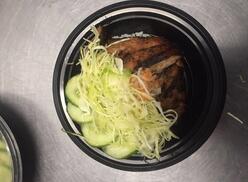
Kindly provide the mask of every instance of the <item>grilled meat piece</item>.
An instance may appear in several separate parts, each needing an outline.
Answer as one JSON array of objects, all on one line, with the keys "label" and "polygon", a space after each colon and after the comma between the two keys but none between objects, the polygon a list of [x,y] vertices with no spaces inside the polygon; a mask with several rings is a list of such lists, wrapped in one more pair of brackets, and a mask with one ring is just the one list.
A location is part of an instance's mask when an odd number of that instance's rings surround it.
[{"label": "grilled meat piece", "polygon": [[184,68],[183,67],[183,57],[180,51],[176,47],[176,46],[169,41],[163,38],[158,37],[140,38],[136,37],[132,38],[112,44],[107,48],[108,52],[112,53],[116,53],[117,56],[123,59],[124,67],[129,69],[133,72],[136,72],[139,77],[143,82],[147,90],[144,89],[144,87],[136,77],[130,78],[130,84],[136,89],[142,93],[144,93],[143,98],[148,100],[151,99],[146,92],[148,91],[157,101],[161,102],[162,110],[173,109],[181,116],[185,109],[186,98],[185,93],[183,75]]},{"label": "grilled meat piece", "polygon": [[[168,58],[171,56],[176,55],[179,53],[177,49],[169,49],[171,48],[167,45],[163,44],[162,45],[154,46],[150,48],[140,50],[127,55],[127,56],[121,58],[124,60],[125,67],[131,70],[136,70],[140,67],[148,67],[153,64],[163,60],[164,59]],[[158,57],[161,59],[160,61],[158,58]]]},{"label": "grilled meat piece", "polygon": [[168,40],[157,37],[141,38],[136,38],[138,37],[134,38],[130,38],[120,42],[118,41],[117,43],[110,45],[107,49],[109,53],[114,53],[123,60],[126,67],[127,68],[133,71],[138,69],[136,68],[140,67],[148,67],[153,64],[163,60],[170,57],[170,56],[177,55],[180,53],[178,49],[174,48],[174,45],[169,42]]},{"label": "grilled meat piece", "polygon": [[173,55],[175,56],[170,56],[170,57],[159,62],[151,66],[150,69],[155,72],[159,73],[163,72],[163,70],[169,67],[174,64],[178,64],[176,65],[182,67],[184,66],[180,63],[182,63],[181,59],[183,58],[179,55]]},{"label": "grilled meat piece", "polygon": [[163,79],[162,90],[160,94],[156,96],[156,99],[161,102],[161,105],[164,110],[171,109],[172,109],[176,110],[179,116],[182,115],[185,109],[186,98],[184,81],[183,76],[183,67],[181,67],[177,66],[177,62],[164,71]]},{"label": "grilled meat piece", "polygon": [[167,41],[159,37],[154,37],[144,38],[135,37],[131,38],[123,39],[125,41],[118,42],[121,40],[117,40],[117,43],[113,43],[109,45],[107,49],[109,53],[116,53],[117,56],[119,56],[132,53],[138,51],[142,49],[145,49],[159,45],[168,43],[167,42]]},{"label": "grilled meat piece", "polygon": [[[164,89],[165,88],[169,88],[169,87],[175,79],[175,78],[178,74],[180,70],[180,68],[176,66],[176,63],[181,61],[181,56],[171,56],[171,57],[153,65],[147,68],[142,68],[144,67],[139,68],[137,74],[141,79],[144,83],[147,89],[150,93],[152,96],[156,96],[161,93],[162,85]],[[144,89],[137,79],[133,78],[132,80],[131,78],[131,84],[140,91],[144,91]],[[165,69],[169,68],[168,69],[168,70]]]}]

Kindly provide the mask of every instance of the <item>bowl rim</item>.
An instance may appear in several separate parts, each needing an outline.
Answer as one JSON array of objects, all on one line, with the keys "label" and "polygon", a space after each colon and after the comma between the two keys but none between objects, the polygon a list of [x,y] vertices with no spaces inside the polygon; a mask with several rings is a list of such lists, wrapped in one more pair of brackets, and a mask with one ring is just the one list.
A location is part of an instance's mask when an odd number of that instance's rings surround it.
[{"label": "bowl rim", "polygon": [[146,0],[141,2],[136,0],[134,1],[125,1],[109,5],[97,11],[89,16],[78,25],[72,32],[66,40],[58,56],[54,70],[53,79],[53,97],[56,110],[61,123],[65,129],[70,130],[71,126],[69,125],[65,115],[64,110],[62,106],[60,93],[60,87],[58,79],[61,77],[61,68],[65,58],[66,54],[74,41],[82,31],[85,26],[90,23],[96,19],[114,11],[132,7],[133,8],[152,8],[156,10],[160,10],[171,14],[183,20],[189,24],[204,40],[209,47],[208,48],[212,55],[217,61],[215,66],[217,66],[219,70],[218,75],[219,82],[218,83],[219,91],[214,93],[215,97],[212,99],[216,99],[215,104],[212,104],[212,113],[212,117],[214,121],[208,127],[208,131],[203,133],[198,132],[198,136],[202,139],[197,142],[191,142],[190,145],[189,150],[177,153],[175,157],[168,161],[150,165],[149,164],[145,165],[125,164],[116,161],[110,160],[93,151],[90,147],[85,144],[82,147],[82,141],[75,136],[69,135],[75,144],[88,155],[99,162],[111,167],[123,170],[130,171],[146,171],[155,170],[170,166],[181,161],[189,156],[197,150],[208,138],[216,127],[224,106],[225,101],[226,87],[226,77],[224,64],[220,53],[217,46],[212,38],[205,28],[192,17],[183,11],[177,8],[167,4],[159,2]]},{"label": "bowl rim", "polygon": [[13,173],[13,177],[12,181],[15,182],[22,182],[22,177],[23,173],[21,156],[20,153],[19,148],[16,141],[14,136],[11,130],[3,118],[0,115],[0,131],[2,134],[8,147],[9,151],[11,155],[12,160],[13,170],[12,175]]}]

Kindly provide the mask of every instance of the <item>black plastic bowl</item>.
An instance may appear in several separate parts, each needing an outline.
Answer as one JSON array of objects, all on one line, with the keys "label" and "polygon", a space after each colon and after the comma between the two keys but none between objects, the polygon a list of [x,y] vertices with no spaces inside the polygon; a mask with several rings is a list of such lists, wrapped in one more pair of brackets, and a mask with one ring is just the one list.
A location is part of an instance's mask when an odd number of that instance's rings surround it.
[{"label": "black plastic bowl", "polygon": [[225,99],[226,89],[226,80],[223,62],[219,51],[215,43],[209,34],[199,23],[186,13],[174,7],[162,3],[150,1],[126,1],[108,6],[96,12],[87,18],[74,29],[64,44],[59,54],[54,71],[53,84],[53,92],[55,105],[58,115],[63,126],[66,131],[80,133],[79,127],[73,123],[66,111],[66,102],[64,92],[65,83],[74,75],[80,72],[80,67],[75,65],[78,60],[78,55],[79,47],[87,42],[82,38],[88,38],[93,35],[90,31],[91,27],[100,25],[104,27],[106,39],[113,36],[143,31],[144,33],[153,34],[166,37],[177,44],[183,51],[186,59],[185,68],[185,79],[187,91],[187,107],[186,112],[182,118],[173,129],[180,139],[169,142],[161,154],[160,160],[145,160],[140,156],[135,156],[122,160],[117,160],[108,156],[99,149],[91,147],[79,137],[75,136],[69,135],[76,145],[87,154],[96,160],[102,163],[115,168],[131,171],[144,171],[160,169],[174,164],[186,158],[199,148],[207,139],[213,131],[216,126],[222,111]]}]

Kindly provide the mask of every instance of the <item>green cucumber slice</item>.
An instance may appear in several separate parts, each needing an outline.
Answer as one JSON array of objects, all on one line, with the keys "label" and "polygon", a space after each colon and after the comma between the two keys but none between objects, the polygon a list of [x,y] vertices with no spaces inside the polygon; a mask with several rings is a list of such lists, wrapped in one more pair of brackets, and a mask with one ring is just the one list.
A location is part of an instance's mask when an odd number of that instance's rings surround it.
[{"label": "green cucumber slice", "polygon": [[7,165],[11,164],[11,158],[10,154],[6,151],[1,151],[0,154],[0,164],[4,164]]},{"label": "green cucumber slice", "polygon": [[90,114],[90,107],[85,103],[80,95],[80,93],[78,89],[78,83],[80,75],[79,74],[77,75],[72,77],[67,83],[65,89],[65,94],[67,98],[71,103],[80,108],[80,110],[86,113]]},{"label": "green cucumber slice", "polygon": [[103,151],[110,156],[117,159],[121,159],[126,158],[133,154],[136,150],[136,146],[133,144],[126,142],[121,144],[119,143],[112,143],[104,147],[103,146]]},{"label": "green cucumber slice", "polygon": [[82,126],[82,132],[88,144],[95,147],[101,147],[106,145],[112,142],[113,140],[113,134],[112,132],[108,132],[104,133],[99,131],[99,132],[96,131],[94,126],[93,123],[87,123]]},{"label": "green cucumber slice", "polygon": [[72,120],[73,120],[78,123],[81,124],[83,123],[92,121],[93,117],[91,114],[86,113],[81,110],[76,106],[69,102],[68,101],[67,107],[67,111]]},{"label": "green cucumber slice", "polygon": [[12,180],[12,171],[10,167],[2,166],[0,164],[0,178],[2,182],[11,182]]},{"label": "green cucumber slice", "polygon": [[69,80],[68,81],[65,88],[65,93],[66,97],[70,100],[69,101],[75,105],[79,106],[80,104],[80,95],[79,91],[77,87],[78,83],[79,75],[75,75],[77,76],[74,76]]},{"label": "green cucumber slice", "polygon": [[5,150],[6,150],[6,144],[4,140],[1,140],[1,137],[0,139],[0,149]]}]

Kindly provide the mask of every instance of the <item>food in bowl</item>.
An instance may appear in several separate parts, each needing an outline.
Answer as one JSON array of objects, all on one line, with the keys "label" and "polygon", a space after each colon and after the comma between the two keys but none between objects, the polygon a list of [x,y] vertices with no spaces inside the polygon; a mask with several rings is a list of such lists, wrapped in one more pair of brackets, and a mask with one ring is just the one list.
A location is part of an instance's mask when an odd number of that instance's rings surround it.
[{"label": "food in bowl", "polygon": [[[64,129],[72,140],[83,152],[97,161],[110,167],[130,171],[147,171],[161,169],[175,164],[185,159],[197,150],[206,141],[213,131],[217,124],[225,101],[226,85],[226,80],[224,66],[219,50],[209,33],[192,17],[179,9],[166,4],[152,1],[125,1],[108,6],[94,13],[81,22],[70,34],[63,45],[58,56],[54,70],[53,81],[53,94],[55,107],[61,123]],[[82,70],[78,63],[80,56],[80,46],[87,46],[87,39],[92,41],[93,34],[89,31],[92,25],[103,27],[103,31],[100,35],[100,39],[101,45],[107,46],[114,42],[124,43],[126,39],[141,38],[143,39],[133,39],[137,42],[141,40],[150,39],[150,35],[155,35],[160,38],[166,37],[174,44],[173,49],[179,47],[179,55],[183,63],[183,68],[178,62],[164,71],[173,74],[173,83],[169,90],[161,89],[161,96],[162,92],[168,99],[166,103],[171,103],[168,107],[177,112],[178,120],[169,128],[177,137],[165,142],[165,146],[159,155],[159,161],[156,157],[150,158],[145,157],[136,151],[129,156],[120,159],[109,156],[103,150],[104,147],[93,147],[85,140],[81,130],[81,125],[72,120],[67,111],[68,99],[66,99],[65,87],[69,80],[74,76],[80,74]],[[133,72],[129,70],[129,74],[136,74],[146,68],[150,68],[151,65],[142,64],[143,69],[137,69]],[[126,65],[124,58],[122,58],[124,69]],[[160,100],[162,110],[166,108]],[[160,90],[158,89],[153,93],[158,94]],[[163,98],[154,96],[157,99]],[[138,44],[142,46],[143,42]],[[178,99],[169,99],[173,97]],[[178,108],[182,108],[181,112]]]},{"label": "food in bowl", "polygon": [[100,34],[97,29],[93,27],[92,30],[95,36],[92,41],[88,40],[88,45],[80,48],[80,58],[78,63],[81,67],[81,72],[69,79],[65,88],[65,93],[67,100],[67,111],[72,120],[79,124],[81,128],[82,136],[90,146],[101,148],[105,153],[114,158],[119,159],[126,158],[135,153],[151,159],[154,158],[160,159],[160,153],[165,146],[167,141],[178,138],[171,129],[185,110],[185,93],[183,77],[183,55],[177,47],[167,39],[153,35],[139,36],[130,36],[127,38],[115,38],[106,41],[106,46],[100,39]]},{"label": "food in bowl", "polygon": [[11,182],[12,180],[12,163],[11,156],[6,143],[3,137],[0,134],[0,179],[1,179],[0,181],[7,182]]},{"label": "food in bowl", "polygon": [[15,140],[14,136],[11,131],[7,124],[1,116],[0,117],[0,182],[22,182],[22,166],[21,157],[19,151],[19,149]]}]

